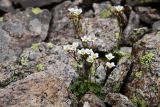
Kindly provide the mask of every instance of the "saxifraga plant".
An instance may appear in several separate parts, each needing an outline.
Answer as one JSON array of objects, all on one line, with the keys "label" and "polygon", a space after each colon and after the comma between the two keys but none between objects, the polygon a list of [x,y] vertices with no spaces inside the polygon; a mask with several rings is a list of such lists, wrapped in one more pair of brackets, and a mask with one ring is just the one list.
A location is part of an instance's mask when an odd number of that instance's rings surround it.
[{"label": "saxifraga plant", "polygon": [[[81,16],[82,10],[77,8],[71,8],[69,9],[71,17],[70,18],[72,21],[75,27],[75,29],[78,35],[78,39],[81,41],[82,47],[78,42],[74,42],[71,44],[63,46],[64,50],[75,60],[76,64],[73,65],[76,65],[76,70],[79,75],[79,77],[70,87],[71,91],[79,98],[81,98],[85,93],[89,91],[95,93],[98,97],[102,96],[102,90],[101,88],[102,86],[103,85],[96,82],[96,71],[99,66],[101,62],[99,56],[99,54],[94,52],[94,49],[96,49],[96,45],[95,44],[97,39],[95,36],[95,34],[91,33],[85,35],[81,37],[80,37],[79,33],[79,28],[81,29],[80,25],[83,25],[79,22],[81,22],[81,18],[77,18]],[[107,54],[105,59],[108,61],[103,63],[106,70],[106,74],[107,76],[111,68],[115,67],[115,63],[110,61],[115,57],[110,53],[108,54]],[[75,19],[76,18],[78,19]]]}]

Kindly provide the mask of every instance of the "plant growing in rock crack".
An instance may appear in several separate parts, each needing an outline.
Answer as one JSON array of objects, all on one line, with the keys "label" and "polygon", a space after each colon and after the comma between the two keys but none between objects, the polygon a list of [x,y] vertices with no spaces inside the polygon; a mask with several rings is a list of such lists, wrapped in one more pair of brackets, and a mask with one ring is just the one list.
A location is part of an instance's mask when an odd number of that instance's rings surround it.
[{"label": "plant growing in rock crack", "polygon": [[[97,48],[95,44],[97,39],[93,33],[89,33],[91,34],[87,34],[81,37],[78,34],[78,39],[80,39],[81,43],[81,47],[80,44],[78,42],[74,42],[71,44],[63,46],[64,50],[68,52],[68,56],[69,55],[75,60],[75,64],[74,65],[76,68],[77,73],[79,74],[79,78],[70,86],[71,91],[79,98],[81,98],[86,92],[90,91],[94,93],[99,97],[103,95],[102,89],[101,88],[102,86],[103,85],[97,82],[96,81],[97,76],[96,75],[97,71],[96,71],[99,66],[101,62],[100,57],[99,59],[99,54],[93,51]],[[68,10],[73,13],[69,13],[74,16],[71,17],[73,17],[73,24],[75,24],[75,28],[76,32],[78,31],[77,29],[77,25],[79,28],[79,23],[81,26],[79,19],[74,19],[74,18],[78,18],[78,17],[82,11],[81,10],[76,8],[74,11],[72,7],[71,9]],[[110,73],[111,68],[115,66],[114,62],[111,62],[111,61],[114,57],[110,52],[108,55],[107,53],[105,60],[107,57],[107,62],[108,63],[104,62],[104,66],[106,70],[106,74],[107,76],[109,71]]]},{"label": "plant growing in rock crack", "polygon": [[70,20],[71,20],[73,24],[75,29],[75,33],[77,34],[77,38],[80,38],[80,34],[82,33],[82,28],[81,21],[80,23],[82,16],[81,18],[82,9],[78,9],[77,7],[75,8],[70,8],[68,9],[70,13],[69,12],[69,16],[68,14]]},{"label": "plant growing in rock crack", "polygon": [[117,17],[119,28],[120,28],[119,37],[118,39],[121,39],[123,33],[124,19],[123,13],[124,7],[122,6],[114,6],[112,10],[113,12],[112,13]]}]

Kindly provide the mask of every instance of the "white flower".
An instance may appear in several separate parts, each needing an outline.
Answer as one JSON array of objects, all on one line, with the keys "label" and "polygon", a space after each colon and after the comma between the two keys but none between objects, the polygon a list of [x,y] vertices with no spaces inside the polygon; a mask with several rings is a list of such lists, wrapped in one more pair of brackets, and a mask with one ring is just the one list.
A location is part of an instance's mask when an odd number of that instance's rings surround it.
[{"label": "white flower", "polygon": [[66,45],[64,47],[63,45],[63,49],[66,51],[69,51],[71,49],[71,45]]},{"label": "white flower", "polygon": [[115,67],[115,66],[114,62],[109,63],[111,62],[107,62],[106,65],[109,69],[110,68]]},{"label": "white flower", "polygon": [[92,56],[88,56],[87,60],[86,61],[90,63],[93,63],[94,62],[94,58]]},{"label": "white flower", "polygon": [[91,107],[89,103],[88,102],[84,102],[84,103],[83,107]]},{"label": "white flower", "polygon": [[72,45],[72,50],[75,51],[79,45],[79,43],[77,42],[73,42]]},{"label": "white flower", "polygon": [[83,36],[82,38],[81,36],[81,40],[84,42],[88,42],[88,37],[87,36]]},{"label": "white flower", "polygon": [[78,9],[77,7],[73,8],[70,8],[68,9],[72,14],[79,15],[82,13],[82,9]]},{"label": "white flower", "polygon": [[78,50],[78,54],[83,55],[87,54],[85,53],[85,49],[82,48],[81,50]]},{"label": "white flower", "polygon": [[97,38],[93,35],[86,36],[86,35],[80,38],[83,40],[81,41],[86,42],[94,42]]},{"label": "white flower", "polygon": [[98,53],[91,53],[91,56],[95,59],[99,57]]},{"label": "white flower", "polygon": [[114,8],[117,12],[121,12],[124,8],[125,7],[118,5],[120,6],[114,6]]},{"label": "white flower", "polygon": [[93,53],[94,53],[92,49],[85,49],[85,53],[89,55]]},{"label": "white flower", "polygon": [[109,60],[113,59],[115,56],[111,55],[113,54],[111,53],[108,54],[104,56]]}]

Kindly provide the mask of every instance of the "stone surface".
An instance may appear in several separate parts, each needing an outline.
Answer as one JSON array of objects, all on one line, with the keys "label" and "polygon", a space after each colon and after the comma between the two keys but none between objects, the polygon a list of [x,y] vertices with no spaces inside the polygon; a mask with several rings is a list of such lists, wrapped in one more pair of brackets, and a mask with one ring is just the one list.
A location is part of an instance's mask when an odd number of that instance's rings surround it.
[{"label": "stone surface", "polygon": [[0,23],[0,59],[0,63],[7,60],[15,60],[17,56],[21,53],[23,47],[24,48],[30,46],[31,46],[32,43],[44,41],[46,38],[48,32],[49,24],[51,18],[51,14],[47,10],[43,10],[42,13],[36,14],[33,13],[31,8],[30,8],[25,11],[19,12],[14,13],[16,14],[9,13],[5,15],[4,14],[4,18]]},{"label": "stone surface", "polygon": [[149,3],[147,4],[152,3],[159,3],[159,0],[126,0],[127,4],[133,6],[138,5],[145,4]]},{"label": "stone surface", "polygon": [[[140,22],[139,15],[137,14],[133,11],[131,11],[128,22],[127,26],[124,31],[123,33],[124,37],[122,37],[123,41],[122,39],[123,43],[126,43],[130,40],[128,40],[129,36],[133,36],[131,34],[131,32],[134,32],[132,31],[140,26]],[[124,42],[124,41],[125,41],[126,42]]]},{"label": "stone surface", "polygon": [[158,21],[154,22],[154,24],[152,26],[152,30],[155,31],[160,31],[160,21]]},{"label": "stone surface", "polygon": [[154,9],[156,8],[147,7],[139,6],[140,7],[136,7],[136,9],[135,9],[137,13],[138,15],[139,13],[140,19],[143,23],[149,24],[153,24],[155,22],[153,21],[157,21],[160,20],[160,16],[158,10]]},{"label": "stone surface", "polygon": [[85,104],[85,102],[88,102],[90,106],[91,107],[105,107],[105,105],[102,100],[101,100],[97,97],[95,97],[97,96],[91,93],[87,93],[89,94],[85,94],[81,99],[80,103]]},{"label": "stone surface", "polygon": [[71,102],[69,98],[69,94],[63,80],[60,79],[54,76],[44,72],[40,72],[42,73],[36,73],[32,75],[29,76],[23,80],[19,81],[16,82],[3,89],[0,90],[0,106],[3,107],[18,107],[16,106],[23,107],[32,107],[30,106],[43,107],[45,106],[50,107],[70,107]]},{"label": "stone surface", "polygon": [[13,6],[11,1],[9,0],[0,0],[0,10],[4,11],[5,12],[14,12],[15,10]]},{"label": "stone surface", "polygon": [[42,0],[11,0],[13,3],[18,4],[18,3],[24,7],[22,8],[34,7],[38,7],[48,5],[55,3],[59,3],[65,0],[44,0],[46,1]]},{"label": "stone surface", "polygon": [[124,55],[119,61],[116,67],[115,69],[114,67],[114,69],[109,76],[105,84],[104,89],[106,93],[113,92],[118,92],[116,93],[120,92],[120,90],[122,86],[123,83],[127,81],[124,81],[126,77],[128,72],[129,72],[131,65],[131,59],[130,59],[132,48],[128,47],[123,47],[122,49],[121,47],[120,53],[121,51]]},{"label": "stone surface", "polygon": [[106,102],[111,105],[113,106],[111,107],[137,107],[135,106],[134,106],[130,100],[125,96],[119,93],[109,93],[106,95],[105,102]]},{"label": "stone surface", "polygon": [[[133,46],[132,56],[133,62],[133,66],[132,73],[129,80],[125,90],[124,89],[124,94],[136,104],[140,105],[151,106],[158,106],[158,105],[160,102],[160,61],[160,33],[154,32],[156,33],[147,34]],[[147,55],[151,57],[150,58],[148,57],[147,56]]]},{"label": "stone surface", "polygon": [[[55,46],[51,48],[50,47],[49,48],[47,43],[39,43],[37,47],[36,48],[34,47],[24,49],[18,61],[19,62],[19,66],[17,63],[18,62],[11,63],[9,62],[2,65],[0,65],[0,82],[1,86],[0,87],[4,87],[12,82],[14,82],[18,80],[23,78],[32,73],[39,72],[46,72],[58,77],[65,80],[66,85],[69,86],[72,80],[76,79],[77,75],[75,71],[72,66],[72,58],[70,58],[68,54],[64,52],[61,46]],[[37,65],[42,65],[43,69],[39,70],[38,69]],[[26,60],[23,60],[24,59]]]}]

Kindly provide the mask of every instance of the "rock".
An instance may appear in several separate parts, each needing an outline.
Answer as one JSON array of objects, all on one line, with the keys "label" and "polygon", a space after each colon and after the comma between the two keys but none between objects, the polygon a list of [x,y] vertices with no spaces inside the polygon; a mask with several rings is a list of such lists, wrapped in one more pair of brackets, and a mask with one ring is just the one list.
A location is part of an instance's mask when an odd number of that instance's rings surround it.
[{"label": "rock", "polygon": [[154,22],[154,24],[152,26],[152,30],[155,31],[160,31],[160,21],[158,21]]},{"label": "rock", "polygon": [[147,24],[150,25],[154,23],[154,21],[156,21],[160,20],[160,16],[157,10],[153,8],[149,7],[144,7],[140,6],[142,7],[138,6],[140,7],[136,7],[136,9],[135,9],[138,14],[139,14],[140,18],[140,19],[142,22]]},{"label": "rock", "polygon": [[37,14],[33,13],[33,9],[30,8],[25,11],[21,12],[14,13],[16,14],[9,13],[5,15],[4,14],[3,21],[0,22],[0,52],[1,50],[0,57],[0,63],[7,60],[9,61],[15,60],[20,53],[21,53],[23,47],[24,48],[30,46],[31,46],[32,43],[44,41],[46,38],[48,33],[49,23],[51,18],[51,14],[46,10],[41,10],[41,13]]},{"label": "rock", "polygon": [[126,77],[128,72],[129,72],[131,65],[131,58],[130,60],[132,48],[128,47],[124,47],[120,49],[121,54],[125,55],[119,60],[119,61],[116,67],[115,69],[114,67],[114,69],[109,76],[105,84],[104,89],[106,93],[113,92],[111,93],[118,92],[116,93],[120,92],[120,90],[122,86],[122,84],[126,81],[124,81]]},{"label": "rock", "polygon": [[[90,32],[92,32],[97,35],[98,41],[96,42],[98,46],[97,50],[98,49],[100,51],[107,51],[111,50],[115,47],[117,46],[118,40],[116,37],[116,35],[119,31],[118,23],[116,19],[110,18],[106,19],[96,18],[84,18],[82,19],[84,32],[88,32],[86,31],[87,29],[89,33]],[[73,6],[71,2],[67,1],[59,5],[54,8],[54,14],[52,30],[51,29],[49,40],[53,42],[55,44],[59,44],[63,45],[66,44],[71,43],[74,41],[79,41],[76,39],[76,35],[74,29],[74,28],[70,20],[68,19],[67,14],[67,9]],[[86,34],[81,34],[84,35]]]},{"label": "rock", "polygon": [[5,12],[15,12],[15,10],[13,6],[11,1],[9,0],[0,0],[0,10],[4,11]]},{"label": "rock", "polygon": [[29,76],[23,80],[19,81],[16,82],[3,89],[1,89],[0,94],[0,106],[3,107],[10,107],[25,106],[29,107],[34,106],[41,107],[39,106],[56,107],[70,107],[71,102],[69,98],[69,94],[66,86],[65,85],[63,80],[58,78],[54,76],[44,72],[39,72],[41,73],[36,73]]},{"label": "rock", "polygon": [[131,75],[129,76],[129,80],[126,85],[126,87],[123,92],[124,92],[125,95],[130,99],[137,105],[155,107],[153,106],[158,106],[160,99],[160,58],[160,49],[159,51],[160,43],[160,33],[155,32],[155,33],[146,34],[146,35],[133,46],[132,56],[133,62],[133,67]]},{"label": "rock", "polygon": [[100,3],[94,3],[93,6],[95,13],[96,18],[97,17],[104,18],[110,17],[108,16],[112,15],[111,11],[110,10],[111,6],[112,6],[110,2],[108,1]]},{"label": "rock", "polygon": [[35,0],[11,0],[12,2],[16,4],[20,4],[23,8],[34,7],[40,7],[48,5],[55,3],[59,3],[65,0],[44,0],[46,1],[42,0],[37,0],[39,1]]},{"label": "rock", "polygon": [[87,93],[89,94],[86,94],[81,98],[80,103],[82,103],[84,105],[87,101],[89,106],[90,104],[90,107],[105,107],[105,105],[102,100],[101,100],[97,97],[95,97],[97,96],[91,93]]},{"label": "rock", "polygon": [[109,103],[109,104],[113,106],[111,107],[137,107],[135,106],[134,106],[130,100],[125,96],[119,93],[110,93],[106,95],[105,102]]},{"label": "rock", "polygon": [[153,3],[157,4],[155,3],[159,3],[159,0],[126,0],[128,6],[129,5],[133,6],[145,4]]},{"label": "rock", "polygon": [[[123,33],[124,37],[121,39],[125,39],[121,41],[123,41],[123,43],[126,43],[128,42],[129,35],[130,37],[131,31],[132,33],[134,29],[138,28],[140,24],[139,19],[139,15],[137,14],[133,11],[131,11],[129,18],[128,24]],[[125,41],[126,42],[124,42],[124,41]]]},{"label": "rock", "polygon": [[33,44],[31,48],[27,48],[23,50],[22,54],[20,56],[19,61],[18,59],[19,64],[16,63],[18,62],[10,63],[11,62],[1,64],[0,67],[0,88],[3,87],[1,88],[5,87],[13,82],[18,81],[16,80],[22,79],[27,76],[33,73],[40,72],[44,72],[49,73],[62,79],[65,80],[65,84],[68,86],[70,85],[71,81],[77,78],[77,73],[76,75],[75,71],[72,66],[72,58],[69,57],[66,52],[64,52],[61,46],[53,46],[51,49],[48,45],[48,43],[36,43],[38,44]]}]

